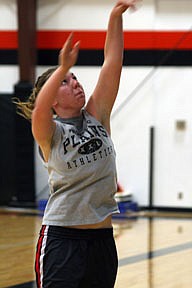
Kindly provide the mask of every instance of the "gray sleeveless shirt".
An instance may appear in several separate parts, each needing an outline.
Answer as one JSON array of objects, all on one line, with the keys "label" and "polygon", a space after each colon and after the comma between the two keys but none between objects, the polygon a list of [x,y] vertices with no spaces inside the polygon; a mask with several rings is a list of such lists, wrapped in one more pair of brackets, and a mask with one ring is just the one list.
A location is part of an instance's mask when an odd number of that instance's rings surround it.
[{"label": "gray sleeveless shirt", "polygon": [[98,223],[102,221],[111,214],[119,212],[117,204],[114,199],[114,195],[117,191],[116,174],[115,153],[113,144],[109,135],[102,125],[86,111],[82,111],[82,123],[79,127],[70,121],[64,120],[59,118],[55,120],[56,124],[56,128],[53,137],[51,150],[47,166],[49,174],[49,178],[50,194],[43,218],[43,225],[51,225],[66,226],[90,224]]}]

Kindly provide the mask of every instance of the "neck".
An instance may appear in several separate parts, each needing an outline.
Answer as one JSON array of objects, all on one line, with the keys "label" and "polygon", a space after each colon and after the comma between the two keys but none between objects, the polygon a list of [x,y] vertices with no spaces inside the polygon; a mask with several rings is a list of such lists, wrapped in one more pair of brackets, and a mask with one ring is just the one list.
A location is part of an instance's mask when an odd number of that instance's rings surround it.
[{"label": "neck", "polygon": [[81,116],[82,112],[82,110],[76,111],[71,111],[65,110],[67,111],[56,111],[57,116],[59,116],[61,118],[72,118]]}]

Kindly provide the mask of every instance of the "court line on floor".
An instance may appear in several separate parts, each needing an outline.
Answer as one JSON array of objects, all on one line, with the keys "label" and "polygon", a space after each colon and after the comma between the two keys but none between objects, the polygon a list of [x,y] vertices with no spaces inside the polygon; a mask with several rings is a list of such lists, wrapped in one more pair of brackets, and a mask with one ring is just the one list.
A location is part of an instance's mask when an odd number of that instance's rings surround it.
[{"label": "court line on floor", "polygon": [[[153,251],[149,251],[148,253],[143,253],[138,255],[126,257],[121,259],[119,259],[119,267],[137,263],[142,261],[155,258],[179,252],[186,250],[192,249],[192,242],[189,242],[181,244],[174,246],[165,248]],[[10,286],[9,288],[35,288],[36,286],[35,282],[30,282],[26,283],[14,286]]]},{"label": "court line on floor", "polygon": [[181,244],[174,246],[165,248],[153,251],[149,251],[148,253],[143,253],[138,255],[132,256],[127,257],[119,259],[119,267],[120,267],[132,264],[146,260],[150,259],[167,255],[182,251],[190,249],[192,249],[192,242],[189,242]]},{"label": "court line on floor", "polygon": [[36,285],[34,281],[30,282],[26,282],[28,283],[19,284],[14,286],[5,287],[8,288],[36,288]]}]

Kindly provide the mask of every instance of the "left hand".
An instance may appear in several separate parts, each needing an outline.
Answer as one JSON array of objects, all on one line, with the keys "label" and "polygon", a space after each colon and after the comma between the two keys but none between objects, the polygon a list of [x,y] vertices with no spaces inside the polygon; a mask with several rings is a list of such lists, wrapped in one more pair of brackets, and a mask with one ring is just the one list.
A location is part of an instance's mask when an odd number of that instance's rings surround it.
[{"label": "left hand", "polygon": [[114,8],[115,9],[117,13],[121,15],[122,14],[129,8],[134,11],[137,10],[137,5],[140,1],[141,3],[141,0],[118,0]]}]

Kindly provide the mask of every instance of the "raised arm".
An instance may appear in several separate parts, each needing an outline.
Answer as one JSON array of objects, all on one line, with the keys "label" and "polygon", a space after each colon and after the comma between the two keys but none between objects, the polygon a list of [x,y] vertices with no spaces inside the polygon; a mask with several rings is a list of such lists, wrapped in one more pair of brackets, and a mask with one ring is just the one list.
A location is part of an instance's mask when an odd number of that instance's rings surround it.
[{"label": "raised arm", "polygon": [[53,73],[45,83],[38,94],[37,98],[35,102],[35,107],[32,113],[32,132],[35,139],[40,146],[43,152],[45,160],[47,160],[49,154],[51,141],[53,133],[55,128],[55,124],[53,120],[53,114],[52,110],[56,95],[61,84],[66,74],[69,70],[75,63],[77,59],[79,48],[79,41],[73,46],[72,44],[73,36],[71,33],[60,52],[59,59],[59,65],[57,69]]},{"label": "raised arm", "polygon": [[119,0],[113,8],[110,15],[109,19],[107,32],[104,50],[104,61],[99,77],[97,84],[93,93],[90,98],[86,107],[87,111],[97,118],[104,126],[110,133],[110,115],[118,92],[123,59],[123,41],[122,14],[129,8],[135,9],[135,6],[138,0]]}]

